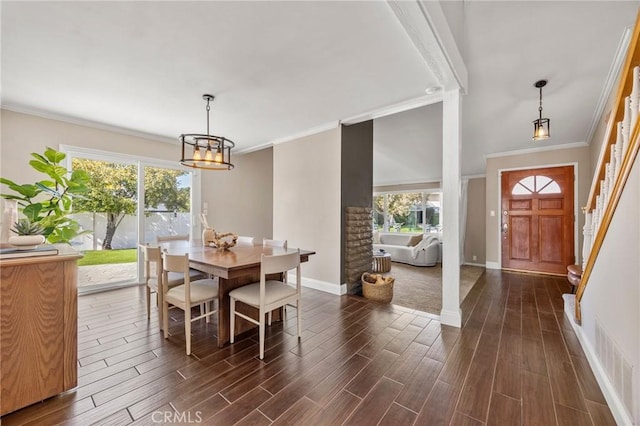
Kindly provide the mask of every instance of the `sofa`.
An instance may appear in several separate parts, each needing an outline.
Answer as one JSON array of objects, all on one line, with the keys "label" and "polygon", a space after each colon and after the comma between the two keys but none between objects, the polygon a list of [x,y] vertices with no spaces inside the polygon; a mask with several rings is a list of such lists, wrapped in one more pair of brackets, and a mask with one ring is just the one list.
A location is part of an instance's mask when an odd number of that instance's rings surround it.
[{"label": "sofa", "polygon": [[440,254],[440,242],[438,236],[433,234],[395,233],[373,232],[373,246],[374,252],[382,250],[390,254],[392,261],[418,266],[434,266],[438,262]]}]

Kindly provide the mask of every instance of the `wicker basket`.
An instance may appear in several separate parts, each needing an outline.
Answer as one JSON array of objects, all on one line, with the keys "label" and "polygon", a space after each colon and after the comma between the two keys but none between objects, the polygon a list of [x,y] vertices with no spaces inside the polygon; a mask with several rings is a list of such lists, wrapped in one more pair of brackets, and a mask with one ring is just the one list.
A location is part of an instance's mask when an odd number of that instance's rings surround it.
[{"label": "wicker basket", "polygon": [[394,278],[390,277],[384,277],[379,274],[371,274],[366,272],[362,274],[361,280],[363,296],[370,300],[387,303],[391,301],[393,297],[393,292]]}]

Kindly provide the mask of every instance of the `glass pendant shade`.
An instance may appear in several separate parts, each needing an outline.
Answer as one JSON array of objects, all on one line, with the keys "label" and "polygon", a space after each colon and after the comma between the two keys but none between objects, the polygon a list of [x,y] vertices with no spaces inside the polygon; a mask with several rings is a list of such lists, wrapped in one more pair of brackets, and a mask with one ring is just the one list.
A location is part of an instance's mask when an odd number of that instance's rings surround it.
[{"label": "glass pendant shade", "polygon": [[547,118],[543,118],[542,115],[543,108],[542,107],[542,88],[547,84],[547,80],[539,80],[533,86],[539,89],[539,117],[533,121],[534,127],[534,131],[533,135],[532,140],[537,141],[546,139],[550,137],[550,120]]},{"label": "glass pendant shade", "polygon": [[533,121],[534,129],[533,140],[541,140],[546,139],[550,137],[550,120],[547,118],[540,118]]}]

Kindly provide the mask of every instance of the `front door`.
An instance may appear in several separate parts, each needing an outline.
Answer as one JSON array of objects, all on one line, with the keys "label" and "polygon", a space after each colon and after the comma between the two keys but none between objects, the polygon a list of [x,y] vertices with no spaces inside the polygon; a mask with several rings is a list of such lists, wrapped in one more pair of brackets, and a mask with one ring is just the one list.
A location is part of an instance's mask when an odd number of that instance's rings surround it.
[{"label": "front door", "polygon": [[502,172],[501,234],[502,238],[502,268],[509,269],[532,271],[565,275],[567,266],[574,263],[574,192],[574,170],[572,166]]}]

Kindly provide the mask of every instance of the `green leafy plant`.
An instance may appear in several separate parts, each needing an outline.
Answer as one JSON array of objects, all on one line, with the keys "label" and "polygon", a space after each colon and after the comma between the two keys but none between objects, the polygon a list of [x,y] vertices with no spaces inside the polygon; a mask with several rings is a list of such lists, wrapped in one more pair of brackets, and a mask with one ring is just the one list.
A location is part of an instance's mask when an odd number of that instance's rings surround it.
[{"label": "green leafy plant", "polygon": [[41,235],[44,233],[44,229],[38,222],[32,223],[29,218],[21,219],[14,223],[13,231],[19,235]]},{"label": "green leafy plant", "polygon": [[8,179],[0,177],[0,184],[5,184],[14,194],[0,194],[4,199],[16,200],[23,215],[28,219],[30,224],[36,224],[43,229],[42,235],[46,236],[48,243],[68,243],[77,236],[89,232],[80,230],[79,224],[68,216],[72,211],[72,202],[75,197],[81,197],[87,190],[88,174],[82,170],[75,171],[69,175],[66,168],[61,166],[61,162],[66,158],[66,154],[47,147],[44,154],[30,153],[35,158],[28,163],[35,170],[46,175],[45,179],[32,184],[18,184]]}]

